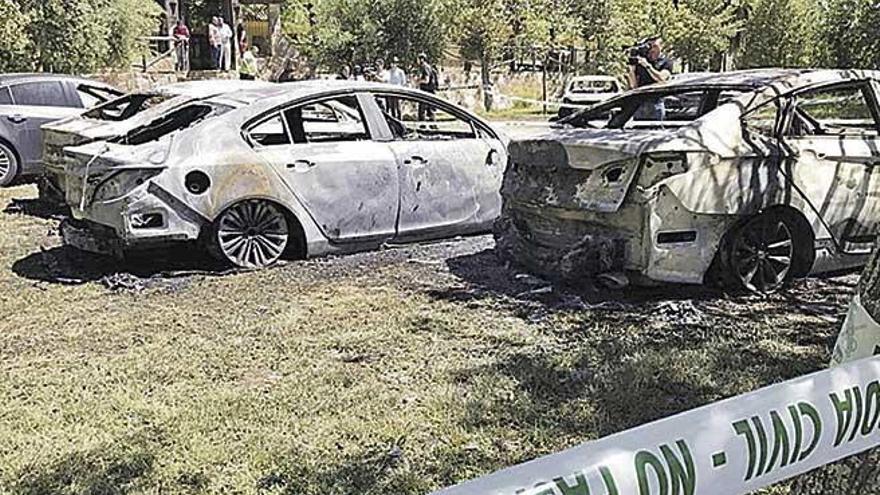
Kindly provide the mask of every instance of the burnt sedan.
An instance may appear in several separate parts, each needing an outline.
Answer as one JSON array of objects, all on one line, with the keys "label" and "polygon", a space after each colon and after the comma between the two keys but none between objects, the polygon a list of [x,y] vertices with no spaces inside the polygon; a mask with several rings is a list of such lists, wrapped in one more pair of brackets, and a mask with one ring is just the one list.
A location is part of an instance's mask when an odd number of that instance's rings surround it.
[{"label": "burnt sedan", "polygon": [[105,84],[71,76],[50,74],[0,74],[0,186],[7,186],[19,179],[37,176],[43,172],[41,146],[41,125],[82,112],[84,108],[89,108],[119,96],[122,93]]},{"label": "burnt sedan", "polygon": [[241,268],[265,267],[286,255],[300,257],[365,250],[387,243],[426,240],[489,231],[501,208],[499,190],[506,156],[505,143],[489,125],[477,117],[432,95],[398,87],[346,81],[311,81],[228,93],[157,111],[147,109],[137,118],[145,122],[117,137],[64,147],[53,173],[59,174],[74,218],[61,226],[65,243],[90,251],[119,254],[127,249],[181,241],[201,240],[218,258]]},{"label": "burnt sedan", "polygon": [[792,278],[863,265],[880,229],[880,185],[877,172],[880,161],[878,86],[879,73],[865,71],[768,69],[699,76],[636,90],[574,115],[562,122],[562,127],[540,137],[515,141],[509,146],[510,160],[502,191],[505,206],[495,234],[501,252],[538,272],[567,279],[598,277],[622,283],[678,282],[696,284],[718,279],[732,286],[760,292],[776,291]]}]

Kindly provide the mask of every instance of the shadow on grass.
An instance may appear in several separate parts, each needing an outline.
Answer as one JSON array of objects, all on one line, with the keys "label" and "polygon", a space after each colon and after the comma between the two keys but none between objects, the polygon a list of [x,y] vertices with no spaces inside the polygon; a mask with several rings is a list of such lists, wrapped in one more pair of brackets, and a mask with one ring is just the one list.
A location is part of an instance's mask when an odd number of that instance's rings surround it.
[{"label": "shadow on grass", "polygon": [[115,280],[108,280],[108,276],[124,283],[127,280],[133,283],[138,279],[173,278],[199,273],[203,274],[222,275],[228,273],[223,265],[212,258],[203,250],[194,245],[186,244],[167,249],[138,252],[126,256],[125,260],[85,252],[69,246],[61,246],[33,253],[15,262],[12,267],[13,272],[22,277],[43,282],[74,285],[97,281],[104,281],[112,285]]},{"label": "shadow on grass", "polygon": [[369,446],[358,452],[345,455],[339,463],[333,466],[316,465],[300,452],[292,452],[278,461],[276,466],[257,481],[256,487],[259,491],[295,495],[315,494],[334,495],[354,494],[425,493],[428,489],[423,478],[415,475],[408,467],[402,440]]},{"label": "shadow on grass", "polygon": [[595,306],[667,301],[710,301],[729,296],[722,291],[713,287],[690,285],[666,285],[654,287],[630,287],[619,291],[597,286],[588,282],[578,285],[549,280],[529,274],[526,270],[510,266],[499,260],[494,249],[487,249],[476,253],[451,258],[445,261],[451,273],[463,281],[466,285],[427,291],[429,296],[439,300],[458,303],[471,303],[495,298],[497,304],[508,304],[513,312],[520,314],[531,312],[537,306],[546,311],[559,310],[580,310]]},{"label": "shadow on grass", "polygon": [[12,485],[12,493],[27,495],[44,495],[63,493],[118,495],[139,492],[139,480],[147,476],[152,472],[155,460],[154,456],[139,442],[128,440],[106,448],[101,448],[86,452],[75,452],[51,465],[31,467],[18,474],[18,480]]}]

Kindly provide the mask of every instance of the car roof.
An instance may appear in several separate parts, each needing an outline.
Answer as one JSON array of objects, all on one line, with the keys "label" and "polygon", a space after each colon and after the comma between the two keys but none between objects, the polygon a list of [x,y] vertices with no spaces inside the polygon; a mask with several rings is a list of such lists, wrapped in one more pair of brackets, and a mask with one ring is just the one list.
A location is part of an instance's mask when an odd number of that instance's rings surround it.
[{"label": "car roof", "polygon": [[223,94],[220,98],[227,102],[236,102],[241,106],[250,106],[253,110],[254,114],[258,114],[296,99],[318,96],[325,93],[365,91],[386,91],[401,92],[415,95],[422,92],[414,89],[401,86],[372,82],[345,80],[305,80],[301,81],[275,84],[271,86],[249,89]]},{"label": "car roof", "polygon": [[663,83],[646,86],[637,90],[646,92],[674,87],[703,86],[750,87],[756,89],[772,86],[795,88],[817,83],[853,80],[872,78],[880,79],[880,72],[867,70],[815,69],[798,69],[764,68],[760,69],[741,70],[719,73],[680,74],[668,81]]},{"label": "car roof", "polygon": [[8,74],[0,74],[0,85],[6,85],[18,83],[41,81],[60,81],[71,80],[84,83],[88,83],[100,86],[110,86],[106,84],[98,81],[91,80],[81,77],[64,74],[36,73],[10,73]]}]

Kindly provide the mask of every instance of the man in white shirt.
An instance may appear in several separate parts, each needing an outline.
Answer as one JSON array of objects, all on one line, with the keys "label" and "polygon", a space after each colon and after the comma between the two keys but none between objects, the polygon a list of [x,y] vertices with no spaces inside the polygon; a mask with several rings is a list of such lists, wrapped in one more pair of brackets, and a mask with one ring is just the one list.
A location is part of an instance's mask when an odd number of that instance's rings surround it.
[{"label": "man in white shirt", "polygon": [[388,84],[400,86],[405,86],[407,82],[406,75],[404,71],[399,67],[399,60],[397,57],[393,57],[390,68],[387,72],[387,79],[385,80]]},{"label": "man in white shirt", "polygon": [[[399,67],[399,61],[398,57],[393,57],[391,63],[390,68],[387,72],[387,83],[396,86],[406,86],[407,81],[405,72]],[[401,113],[400,102],[398,98],[388,96],[387,100],[388,106],[388,111],[391,116],[399,120],[401,119]]]},{"label": "man in white shirt", "polygon": [[232,69],[232,60],[231,56],[233,47],[232,42],[234,35],[232,30],[222,17],[220,20],[221,24],[220,29],[220,37],[222,45],[222,70],[227,71]]}]

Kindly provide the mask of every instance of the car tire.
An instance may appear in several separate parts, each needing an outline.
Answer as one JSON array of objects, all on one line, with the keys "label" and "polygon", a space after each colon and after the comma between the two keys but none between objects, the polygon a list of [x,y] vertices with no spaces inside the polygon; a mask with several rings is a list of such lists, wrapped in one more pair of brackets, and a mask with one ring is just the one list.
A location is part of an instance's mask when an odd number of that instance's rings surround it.
[{"label": "car tire", "polygon": [[722,254],[722,262],[725,285],[730,288],[764,294],[774,293],[788,285],[795,275],[795,265],[804,255],[799,250],[807,248],[804,243],[798,242],[798,225],[789,215],[771,210],[752,217],[732,230],[726,239]]},{"label": "car tire", "polygon": [[20,164],[16,152],[7,142],[0,140],[0,187],[4,187],[13,183],[20,173]]},{"label": "car tire", "polygon": [[251,269],[265,268],[277,262],[289,247],[291,229],[283,208],[272,202],[256,199],[252,199],[236,203],[224,210],[212,224],[207,241],[212,254],[223,262],[238,268]]}]

